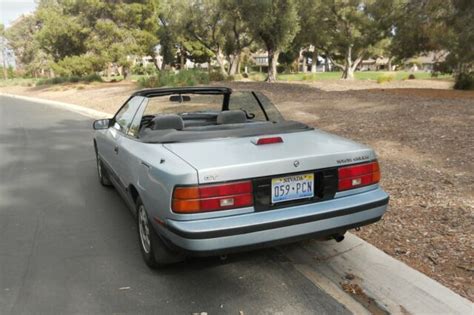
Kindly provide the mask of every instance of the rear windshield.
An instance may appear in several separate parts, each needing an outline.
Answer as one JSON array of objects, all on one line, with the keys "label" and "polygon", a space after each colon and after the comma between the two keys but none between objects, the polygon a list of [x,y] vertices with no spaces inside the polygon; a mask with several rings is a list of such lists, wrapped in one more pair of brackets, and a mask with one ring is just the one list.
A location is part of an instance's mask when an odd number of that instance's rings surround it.
[{"label": "rear windshield", "polygon": [[195,113],[200,114],[200,113],[217,114],[224,110],[240,110],[245,111],[250,120],[257,121],[278,121],[282,120],[281,115],[273,104],[261,104],[260,98],[253,92],[239,91],[231,94],[228,103],[228,108],[224,108],[225,102],[225,98],[223,94],[216,95],[196,94],[181,94],[161,96],[149,97],[147,105],[143,115],[177,114],[183,116]]}]

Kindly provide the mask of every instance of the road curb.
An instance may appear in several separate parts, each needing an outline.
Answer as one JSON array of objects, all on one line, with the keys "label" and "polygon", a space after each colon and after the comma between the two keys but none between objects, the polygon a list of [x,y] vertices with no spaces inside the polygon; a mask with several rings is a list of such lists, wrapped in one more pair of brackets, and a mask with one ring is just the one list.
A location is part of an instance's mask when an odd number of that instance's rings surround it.
[{"label": "road curb", "polygon": [[[286,247],[281,250],[296,266],[304,265],[306,269],[333,282],[342,291],[342,283],[347,284],[350,289],[360,287],[363,291],[364,298],[372,298],[383,309],[392,314],[474,314],[474,304],[431,278],[399,261],[358,237],[350,233],[346,233],[344,242],[338,243],[334,241],[320,242],[307,242]],[[360,292],[352,295],[355,299],[360,301]],[[353,310],[344,300],[340,300],[349,310]]]},{"label": "road curb", "polygon": [[26,96],[0,92],[0,96],[10,97],[12,98],[39,103],[56,107],[62,109],[68,110],[88,117],[96,119],[107,118],[111,117],[112,115],[107,113],[91,109],[78,105],[57,101],[39,98]]},{"label": "road curb", "polygon": [[[325,242],[310,242],[280,247],[279,248],[305,277],[331,295],[348,308],[356,313],[361,313],[361,308],[353,303],[359,303],[357,298],[344,297],[343,294],[349,295],[341,287],[341,283],[352,283],[360,287],[365,295],[375,300],[377,304],[388,312],[394,314],[474,314],[474,304],[436,281],[392,257],[351,233],[347,233],[344,242],[338,243],[333,241]],[[68,103],[38,98],[0,92],[0,96],[9,97],[48,105],[67,110],[92,118],[97,119],[110,117],[111,114]]]}]

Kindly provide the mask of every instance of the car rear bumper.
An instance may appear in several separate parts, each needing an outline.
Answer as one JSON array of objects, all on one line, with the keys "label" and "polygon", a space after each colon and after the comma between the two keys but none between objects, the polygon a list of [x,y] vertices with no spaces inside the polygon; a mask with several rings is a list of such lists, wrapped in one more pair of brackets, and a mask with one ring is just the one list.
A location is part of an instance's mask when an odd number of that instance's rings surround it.
[{"label": "car rear bumper", "polygon": [[316,203],[226,217],[186,221],[166,220],[165,228],[159,230],[171,246],[194,255],[213,255],[260,247],[265,247],[310,238],[316,238],[328,236],[343,232],[350,229],[378,221],[387,210],[389,197],[383,190],[378,187],[366,192]]}]

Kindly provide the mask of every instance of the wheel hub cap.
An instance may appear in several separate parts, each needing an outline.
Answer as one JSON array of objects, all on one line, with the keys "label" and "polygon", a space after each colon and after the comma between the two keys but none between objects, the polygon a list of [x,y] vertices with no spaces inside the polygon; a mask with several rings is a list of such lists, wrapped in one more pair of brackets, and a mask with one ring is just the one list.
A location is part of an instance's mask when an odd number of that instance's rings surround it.
[{"label": "wheel hub cap", "polygon": [[150,244],[150,232],[149,228],[147,215],[143,206],[140,206],[139,211],[139,233],[141,242],[143,249],[147,254],[148,252],[149,254],[151,245]]}]

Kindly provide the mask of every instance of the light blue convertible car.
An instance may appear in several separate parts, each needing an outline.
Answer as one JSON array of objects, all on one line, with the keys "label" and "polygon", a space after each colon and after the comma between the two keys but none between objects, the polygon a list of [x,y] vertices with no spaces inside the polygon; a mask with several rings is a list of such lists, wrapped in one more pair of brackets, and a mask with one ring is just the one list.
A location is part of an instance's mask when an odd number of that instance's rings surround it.
[{"label": "light blue convertible car", "polygon": [[146,263],[153,268],[179,261],[190,255],[217,255],[311,238],[342,240],[345,231],[378,221],[387,209],[389,197],[379,186],[380,171],[374,151],[368,147],[294,121],[285,120],[269,99],[259,92],[236,92],[224,87],[190,87],[140,90],[131,96],[113,118],[94,121],[94,142],[99,180],[105,186],[113,184],[136,216],[140,248]]}]

